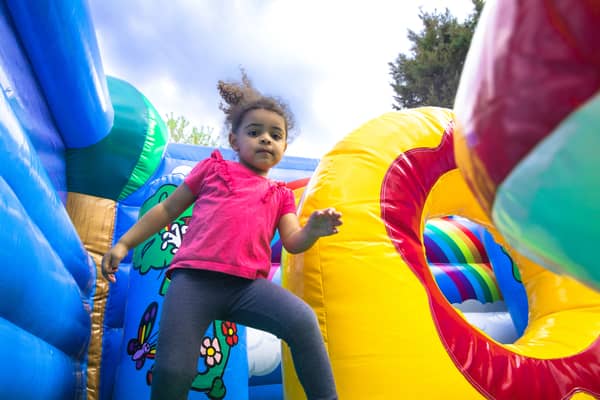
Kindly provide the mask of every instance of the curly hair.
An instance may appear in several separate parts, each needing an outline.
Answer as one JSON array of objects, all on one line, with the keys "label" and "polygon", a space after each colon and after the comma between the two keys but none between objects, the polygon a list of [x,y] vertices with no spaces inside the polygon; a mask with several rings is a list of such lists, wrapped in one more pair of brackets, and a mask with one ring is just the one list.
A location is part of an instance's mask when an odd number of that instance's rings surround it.
[{"label": "curly hair", "polygon": [[226,125],[230,131],[236,133],[243,118],[248,111],[259,109],[263,109],[274,112],[281,116],[285,121],[286,141],[289,143],[292,139],[289,132],[293,130],[295,123],[294,117],[286,102],[277,97],[263,95],[253,86],[244,69],[241,68],[242,77],[241,82],[225,81],[219,80],[217,86],[220,95],[223,100],[218,107],[225,113],[226,119]]}]

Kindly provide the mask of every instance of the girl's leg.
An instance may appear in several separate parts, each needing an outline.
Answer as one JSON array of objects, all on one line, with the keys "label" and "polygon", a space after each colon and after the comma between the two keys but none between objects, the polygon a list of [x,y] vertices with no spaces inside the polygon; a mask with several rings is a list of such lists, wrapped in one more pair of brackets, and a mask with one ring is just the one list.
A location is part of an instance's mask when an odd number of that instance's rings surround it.
[{"label": "girl's leg", "polygon": [[190,387],[196,375],[201,343],[203,335],[219,310],[219,294],[218,282],[213,282],[208,275],[201,271],[175,270],[164,301],[160,320],[156,359],[153,369],[151,400],[187,400]]},{"label": "girl's leg", "polygon": [[230,313],[227,318],[238,323],[272,333],[286,342],[290,348],[295,368],[299,379],[309,400],[330,400],[337,399],[336,389],[330,363],[316,316],[313,310],[301,299],[287,290],[270,281],[262,279],[247,281],[240,289],[230,304]]}]

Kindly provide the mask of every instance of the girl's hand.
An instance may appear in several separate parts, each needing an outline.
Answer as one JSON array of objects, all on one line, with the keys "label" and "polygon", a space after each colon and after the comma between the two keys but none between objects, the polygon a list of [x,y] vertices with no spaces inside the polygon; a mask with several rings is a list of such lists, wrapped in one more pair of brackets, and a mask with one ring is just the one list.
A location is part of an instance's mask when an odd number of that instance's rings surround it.
[{"label": "girl's hand", "polygon": [[341,213],[336,211],[334,208],[326,208],[328,209],[314,211],[310,216],[306,225],[306,228],[310,234],[316,237],[329,236],[338,233],[338,226],[342,225],[341,217]]},{"label": "girl's hand", "polygon": [[102,274],[109,282],[114,283],[116,282],[115,274],[118,270],[119,265],[121,261],[127,254],[129,250],[124,244],[118,242],[104,255],[101,262],[101,266]]}]

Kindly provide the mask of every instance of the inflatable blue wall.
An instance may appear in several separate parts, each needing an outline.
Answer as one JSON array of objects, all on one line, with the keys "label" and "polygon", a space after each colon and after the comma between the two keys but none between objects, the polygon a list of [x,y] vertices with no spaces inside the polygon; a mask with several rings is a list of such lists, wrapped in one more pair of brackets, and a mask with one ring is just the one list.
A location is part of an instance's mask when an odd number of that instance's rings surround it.
[{"label": "inflatable blue wall", "polygon": [[[45,2],[9,1],[0,3],[0,84],[2,91],[0,98],[0,197],[2,231],[0,252],[6,264],[0,273],[2,300],[0,304],[0,345],[4,360],[0,370],[0,399],[50,399],[85,398],[87,347],[90,335],[90,312],[94,292],[95,268],[66,212],[65,138],[54,122],[71,118],[76,111],[83,119],[93,114],[97,132],[102,132],[104,126],[97,119],[111,120],[110,105],[101,113],[91,107],[107,100],[97,85],[90,85],[94,79],[103,78],[97,50],[84,45],[87,40],[95,43],[94,31],[82,30],[79,24],[63,24],[66,15],[88,24],[89,18],[85,3],[70,1]],[[55,86],[68,82],[79,87],[74,93],[60,90],[48,91],[48,80],[52,80]],[[69,48],[61,47],[63,54],[47,52],[47,48],[58,47],[67,42]],[[64,65],[78,65],[78,71],[70,70]]]}]

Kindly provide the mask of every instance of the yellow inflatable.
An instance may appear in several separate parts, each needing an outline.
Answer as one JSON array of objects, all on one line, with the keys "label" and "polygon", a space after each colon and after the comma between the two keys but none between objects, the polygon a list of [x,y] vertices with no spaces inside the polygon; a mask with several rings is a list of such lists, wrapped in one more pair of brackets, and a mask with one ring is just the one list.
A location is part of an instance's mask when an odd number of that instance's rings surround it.
[{"label": "yellow inflatable", "polygon": [[[386,114],[365,124],[342,140],[323,158],[305,190],[299,206],[300,219],[303,223],[314,209],[332,206],[343,213],[344,224],[338,235],[321,239],[312,249],[301,255],[285,255],[283,261],[283,284],[308,302],[317,313],[332,362],[341,400],[383,399],[562,399],[600,396],[600,295],[569,278],[558,276],[511,252],[518,265],[529,299],[529,324],[523,336],[514,344],[502,345],[469,324],[463,316],[449,304],[438,288],[426,262],[423,244],[423,226],[429,218],[447,215],[459,215],[484,225],[501,241],[456,168],[453,149],[453,115],[449,110],[438,108],[422,108]],[[304,399],[294,372],[288,351],[284,348],[283,359],[285,399]]]}]

